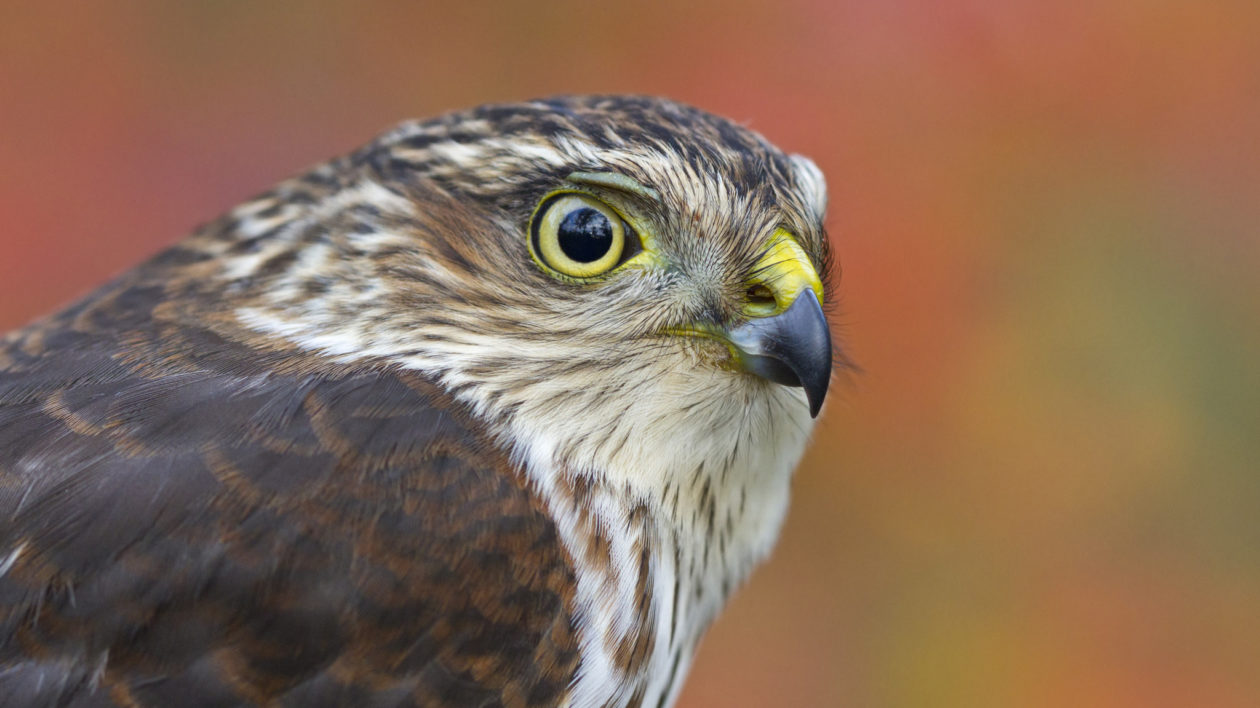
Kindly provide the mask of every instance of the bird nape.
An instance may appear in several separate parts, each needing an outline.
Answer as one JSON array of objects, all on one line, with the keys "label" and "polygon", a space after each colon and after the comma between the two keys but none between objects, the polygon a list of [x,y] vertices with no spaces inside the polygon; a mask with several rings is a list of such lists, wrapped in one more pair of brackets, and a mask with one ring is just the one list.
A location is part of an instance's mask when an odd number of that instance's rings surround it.
[{"label": "bird nape", "polygon": [[823,176],[808,158],[782,153],[753,131],[685,105],[647,97],[592,96],[487,106],[397,127],[353,154],[327,162],[243,204],[69,308],[0,340],[0,704],[7,706],[668,706],[676,699],[699,640],[729,596],[773,546],[786,510],[791,473],[803,452],[837,360],[821,304],[831,297]]}]

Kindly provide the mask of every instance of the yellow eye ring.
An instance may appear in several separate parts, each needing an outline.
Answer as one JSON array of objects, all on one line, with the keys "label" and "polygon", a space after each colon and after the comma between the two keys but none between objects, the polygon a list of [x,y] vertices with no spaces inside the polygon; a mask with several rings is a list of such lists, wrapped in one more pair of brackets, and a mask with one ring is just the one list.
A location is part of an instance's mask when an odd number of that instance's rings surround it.
[{"label": "yellow eye ring", "polygon": [[619,264],[626,249],[627,229],[621,217],[607,205],[592,197],[577,193],[563,193],[554,196],[542,204],[533,220],[530,243],[534,256],[540,263],[562,275],[574,278],[589,278],[603,274]]}]

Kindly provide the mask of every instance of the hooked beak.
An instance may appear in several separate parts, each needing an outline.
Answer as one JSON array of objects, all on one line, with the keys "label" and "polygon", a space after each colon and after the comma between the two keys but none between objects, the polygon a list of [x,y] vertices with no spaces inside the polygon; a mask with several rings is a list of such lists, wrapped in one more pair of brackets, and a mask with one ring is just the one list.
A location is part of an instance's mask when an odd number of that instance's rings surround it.
[{"label": "hooked beak", "polygon": [[778,230],[771,236],[764,254],[754,267],[748,282],[749,302],[743,307],[747,320],[737,326],[728,328],[718,326],[698,327],[690,331],[717,339],[727,345],[739,367],[749,373],[779,384],[804,388],[811,416],[817,417],[827,392],[832,368],[831,335],[822,309],[823,287],[816,271],[799,243],[786,230]]},{"label": "hooked beak", "polygon": [[804,388],[812,417],[817,417],[827,392],[831,375],[832,357],[830,332],[819,300],[810,288],[800,293],[786,310],[774,316],[753,319],[728,331],[728,339],[736,351],[737,360],[744,370],[779,384]]}]

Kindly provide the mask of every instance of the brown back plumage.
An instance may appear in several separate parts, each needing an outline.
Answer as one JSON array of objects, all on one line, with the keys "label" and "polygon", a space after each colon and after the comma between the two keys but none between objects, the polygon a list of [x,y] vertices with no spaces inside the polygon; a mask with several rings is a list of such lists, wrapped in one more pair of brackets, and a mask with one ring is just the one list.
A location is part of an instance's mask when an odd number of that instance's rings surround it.
[{"label": "brown back plumage", "polygon": [[245,348],[204,331],[162,328],[152,320],[153,292],[122,284],[8,341],[0,353],[0,536],[11,555],[0,583],[0,701],[2,705],[231,705],[279,702],[283,705],[553,705],[562,695],[578,663],[572,623],[572,572],[553,527],[502,451],[479,431],[464,408],[422,376],[391,370],[349,370]]}]

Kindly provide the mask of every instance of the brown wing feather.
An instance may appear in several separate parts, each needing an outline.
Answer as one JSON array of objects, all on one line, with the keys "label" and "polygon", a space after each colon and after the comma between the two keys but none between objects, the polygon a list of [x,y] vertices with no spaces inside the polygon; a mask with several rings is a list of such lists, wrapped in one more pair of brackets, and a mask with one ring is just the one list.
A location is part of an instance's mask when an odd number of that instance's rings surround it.
[{"label": "brown wing feather", "polygon": [[181,705],[546,706],[560,701],[579,664],[573,619],[573,572],[553,525],[504,452],[485,436],[464,407],[420,375],[398,371],[305,366],[196,329],[161,327],[148,317],[154,293],[122,286],[0,345],[0,563],[17,551],[0,581],[0,705]]}]

